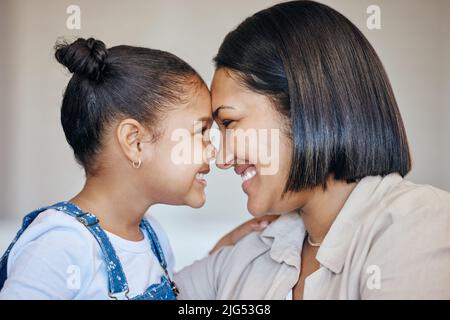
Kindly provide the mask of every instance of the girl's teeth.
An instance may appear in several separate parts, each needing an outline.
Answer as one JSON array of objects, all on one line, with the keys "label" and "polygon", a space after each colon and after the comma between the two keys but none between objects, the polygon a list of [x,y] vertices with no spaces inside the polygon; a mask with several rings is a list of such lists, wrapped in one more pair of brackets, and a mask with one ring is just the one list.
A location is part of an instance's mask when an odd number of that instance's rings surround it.
[{"label": "girl's teeth", "polygon": [[199,180],[204,180],[204,174],[202,173],[197,173],[196,175],[196,179]]},{"label": "girl's teeth", "polygon": [[241,176],[243,181],[245,181],[249,180],[254,177],[257,173],[256,168],[252,167],[251,167],[247,169],[246,169],[244,173]]}]

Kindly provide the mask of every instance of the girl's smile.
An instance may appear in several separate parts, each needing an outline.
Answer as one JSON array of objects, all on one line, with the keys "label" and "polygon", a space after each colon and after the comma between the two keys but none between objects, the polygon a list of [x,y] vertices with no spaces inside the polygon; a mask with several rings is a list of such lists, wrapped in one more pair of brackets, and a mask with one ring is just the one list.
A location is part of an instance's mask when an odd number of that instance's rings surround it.
[{"label": "girl's smile", "polygon": [[207,182],[205,178],[205,177],[209,172],[210,170],[208,165],[208,168],[204,169],[203,169],[197,173],[195,177],[195,181],[199,183],[200,184],[205,187],[207,186]]}]

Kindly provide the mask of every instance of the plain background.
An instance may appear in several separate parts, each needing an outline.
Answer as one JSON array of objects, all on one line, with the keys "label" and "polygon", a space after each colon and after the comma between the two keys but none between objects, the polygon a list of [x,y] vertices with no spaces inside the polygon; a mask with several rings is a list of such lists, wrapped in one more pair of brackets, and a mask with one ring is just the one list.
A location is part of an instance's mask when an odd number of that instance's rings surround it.
[{"label": "plain background", "polygon": [[[78,36],[99,38],[109,46],[128,44],[163,49],[178,55],[196,68],[209,84],[213,73],[212,59],[225,35],[246,17],[277,2],[265,0],[226,1],[210,0],[97,1],[80,0],[72,1],[50,0],[43,1],[0,0],[0,141],[1,145],[0,170],[0,250],[4,250],[17,230],[24,214],[38,207],[70,198],[82,188],[85,174],[73,159],[72,152],[65,140],[59,119],[59,111],[62,94],[70,75],[54,60],[52,47],[57,39],[63,36],[71,40]],[[359,27],[373,45],[383,61],[393,86],[406,127],[413,156],[414,168],[408,179],[418,183],[431,184],[450,191],[450,1],[444,0],[335,0],[323,1],[345,15]],[[207,202],[203,208],[196,210],[185,207],[156,206],[150,210],[167,230],[178,262],[177,269],[203,256],[221,235],[251,216],[246,211],[246,198],[240,187],[240,178],[231,171],[221,171],[214,167],[208,177]],[[81,30],[66,29],[66,7],[76,3],[81,9]],[[366,25],[368,5],[377,4],[381,9],[381,30],[369,30]]]}]

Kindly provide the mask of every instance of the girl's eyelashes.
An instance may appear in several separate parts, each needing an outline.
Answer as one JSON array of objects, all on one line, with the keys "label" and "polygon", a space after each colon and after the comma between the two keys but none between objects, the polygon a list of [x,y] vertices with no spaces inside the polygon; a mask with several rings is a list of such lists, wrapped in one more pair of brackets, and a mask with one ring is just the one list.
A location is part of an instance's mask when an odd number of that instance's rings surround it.
[{"label": "girl's eyelashes", "polygon": [[207,131],[205,130],[208,130],[208,126],[205,126],[200,129],[202,130],[196,130],[198,131],[194,133],[196,134],[200,134],[205,135],[203,134]]}]

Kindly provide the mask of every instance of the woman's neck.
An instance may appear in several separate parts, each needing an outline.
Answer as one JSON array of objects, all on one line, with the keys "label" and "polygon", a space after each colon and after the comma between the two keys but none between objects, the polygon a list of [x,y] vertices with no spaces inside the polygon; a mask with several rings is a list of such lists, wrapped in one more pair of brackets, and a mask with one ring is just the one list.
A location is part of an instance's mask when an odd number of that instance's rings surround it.
[{"label": "woman's neck", "polygon": [[332,225],[357,183],[347,183],[344,181],[337,181],[333,179],[328,180],[326,191],[321,187],[315,188],[311,193],[310,198],[305,205],[301,208],[300,213],[305,226],[310,238],[314,242],[322,242]]},{"label": "woman's neck", "polygon": [[132,185],[127,185],[126,182],[117,180],[113,177],[105,177],[97,178],[96,176],[87,178],[85,185],[79,194],[70,200],[86,212],[90,212],[96,215],[100,222],[100,226],[105,230],[125,239],[133,241],[138,241],[144,239],[139,227],[141,221],[151,204],[148,199],[139,199],[139,194]]}]

